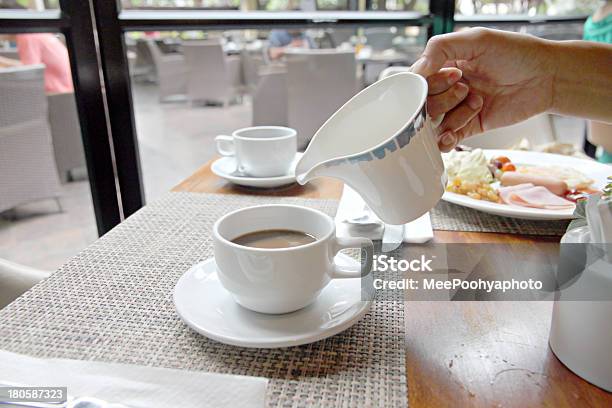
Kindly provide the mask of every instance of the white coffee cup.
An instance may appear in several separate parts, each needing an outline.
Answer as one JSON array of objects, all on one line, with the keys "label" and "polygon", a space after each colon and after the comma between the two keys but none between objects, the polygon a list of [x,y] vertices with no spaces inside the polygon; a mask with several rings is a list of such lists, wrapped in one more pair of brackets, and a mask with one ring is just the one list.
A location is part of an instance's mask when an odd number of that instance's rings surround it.
[{"label": "white coffee cup", "polygon": [[[359,278],[370,273],[373,259],[373,242],[366,238],[336,238],[335,224],[332,218],[319,211],[305,207],[290,205],[263,205],[238,210],[225,215],[214,224],[213,231],[214,254],[219,279],[224,288],[230,292],[237,303],[248,309],[263,313],[280,314],[298,310],[311,304],[330,281],[337,278]],[[231,241],[245,234],[274,229],[301,231],[316,238],[315,242],[295,247],[266,249],[243,246]],[[366,256],[363,267],[343,267],[335,264],[334,257],[340,250],[349,248],[365,248]]]},{"label": "white coffee cup", "polygon": [[220,135],[215,138],[218,152],[224,156],[235,156],[239,171],[254,177],[272,177],[288,175],[297,151],[297,132],[291,128],[276,126],[257,126],[235,130],[231,136]]}]

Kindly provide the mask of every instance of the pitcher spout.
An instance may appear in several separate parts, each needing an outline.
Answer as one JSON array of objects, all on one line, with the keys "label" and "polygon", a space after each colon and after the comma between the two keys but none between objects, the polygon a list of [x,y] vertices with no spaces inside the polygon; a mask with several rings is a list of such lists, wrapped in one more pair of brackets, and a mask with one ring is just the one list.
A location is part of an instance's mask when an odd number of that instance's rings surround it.
[{"label": "pitcher spout", "polygon": [[314,179],[323,176],[319,168],[323,166],[316,166],[312,168],[306,169],[301,169],[298,162],[298,166],[296,168],[296,180],[300,185],[304,185],[308,182]]},{"label": "pitcher spout", "polygon": [[296,180],[301,186],[316,178],[323,177],[331,177],[345,181],[340,174],[342,173],[339,168],[343,166],[332,165],[334,161],[326,162],[317,162],[309,160],[307,152],[297,164],[295,170]]}]

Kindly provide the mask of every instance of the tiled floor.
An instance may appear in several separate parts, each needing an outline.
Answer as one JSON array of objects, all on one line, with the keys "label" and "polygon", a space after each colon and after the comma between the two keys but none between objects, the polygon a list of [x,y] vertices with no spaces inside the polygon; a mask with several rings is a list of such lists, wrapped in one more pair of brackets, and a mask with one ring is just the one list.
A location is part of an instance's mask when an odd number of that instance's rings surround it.
[{"label": "tiled floor", "polygon": [[[163,194],[214,156],[214,137],[219,134],[228,133],[237,128],[248,126],[251,120],[251,108],[248,99],[239,105],[234,105],[227,108],[192,106],[185,102],[159,104],[155,85],[134,85],[135,111],[146,198],[148,202]],[[43,269],[54,270],[97,238],[88,182],[82,181],[66,184],[60,201],[64,212],[58,212],[56,203],[52,200],[29,204],[21,207],[16,211],[17,221],[0,218],[0,257]],[[556,118],[556,128],[561,140],[573,143],[582,140],[584,130],[581,121],[569,118]]]}]

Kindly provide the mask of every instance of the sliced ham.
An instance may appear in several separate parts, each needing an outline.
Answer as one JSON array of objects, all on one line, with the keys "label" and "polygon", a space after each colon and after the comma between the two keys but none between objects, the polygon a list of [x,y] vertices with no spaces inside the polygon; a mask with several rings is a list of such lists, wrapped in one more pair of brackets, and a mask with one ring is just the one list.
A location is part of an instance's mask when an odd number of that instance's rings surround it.
[{"label": "sliced ham", "polygon": [[551,176],[547,176],[536,174],[523,173],[515,171],[507,171],[502,174],[500,181],[502,186],[510,186],[526,184],[532,184],[536,186],[542,186],[558,196],[562,196],[568,191],[568,186],[566,182],[560,179]]},{"label": "sliced ham", "polygon": [[574,207],[573,203],[554,194],[544,187],[540,186],[535,186],[533,187],[517,189],[509,192],[509,203],[512,205],[527,207],[556,210],[569,209]]},{"label": "sliced ham", "polygon": [[511,196],[513,192],[526,189],[532,188],[535,186],[531,183],[522,184],[504,187],[500,187],[498,190],[499,195],[503,202],[507,204],[511,204]]}]

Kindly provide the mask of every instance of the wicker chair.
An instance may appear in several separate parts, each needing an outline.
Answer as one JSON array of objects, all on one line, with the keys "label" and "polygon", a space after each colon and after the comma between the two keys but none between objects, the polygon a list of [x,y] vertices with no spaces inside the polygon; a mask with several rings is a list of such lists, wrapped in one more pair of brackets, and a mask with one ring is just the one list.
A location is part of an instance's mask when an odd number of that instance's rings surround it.
[{"label": "wicker chair", "polygon": [[197,101],[208,102],[221,102],[225,107],[235,97],[239,95],[242,85],[242,78],[241,57],[237,55],[233,56],[226,56],[219,41],[188,41],[183,46],[183,51],[188,69],[188,78],[187,87],[189,100],[193,103]]},{"label": "wicker chair", "polygon": [[22,265],[0,258],[0,309],[10,303],[33,286],[50,275],[50,272],[32,268]]},{"label": "wicker chair", "polygon": [[261,68],[265,66],[265,62],[264,57],[261,51],[256,52],[252,52],[248,50],[243,50],[240,54],[242,69],[242,77],[246,94],[255,92],[259,82],[259,73]]},{"label": "wicker chair", "polygon": [[285,67],[278,65],[268,65],[260,67],[258,76],[259,78],[257,86],[253,94],[252,109],[252,126],[264,126],[269,125],[284,126],[288,126],[287,97],[287,73]]},{"label": "wicker chair", "polygon": [[183,56],[177,53],[165,54],[160,50],[155,40],[147,39],[146,44],[154,63],[157,76],[157,80],[159,89],[159,97],[160,101],[165,101],[171,96],[184,95],[186,91],[186,78],[187,70]]},{"label": "wicker chair", "polygon": [[138,39],[132,47],[132,51],[135,53],[135,57],[130,68],[130,74],[136,81],[143,82],[157,82],[157,77],[155,69],[155,65],[152,54],[146,39]]},{"label": "wicker chair", "polygon": [[0,69],[0,143],[0,212],[14,208],[18,205],[37,200],[58,197],[61,191],[50,134],[47,109],[47,101],[44,88],[44,64]]},{"label": "wicker chair", "polygon": [[81,170],[80,173],[85,174],[85,170],[86,165],[81,132],[74,94],[70,93],[47,94],[49,116],[49,120],[56,162],[58,169],[60,180],[64,183],[75,179],[75,170]]},{"label": "wicker chair", "polygon": [[320,126],[339,108],[357,92],[357,82],[355,54],[351,51],[346,52],[331,49],[315,50],[299,50],[295,49],[287,52],[288,120],[289,127],[296,129],[298,137],[298,147],[304,149]]}]

